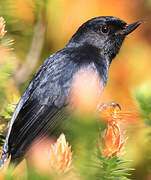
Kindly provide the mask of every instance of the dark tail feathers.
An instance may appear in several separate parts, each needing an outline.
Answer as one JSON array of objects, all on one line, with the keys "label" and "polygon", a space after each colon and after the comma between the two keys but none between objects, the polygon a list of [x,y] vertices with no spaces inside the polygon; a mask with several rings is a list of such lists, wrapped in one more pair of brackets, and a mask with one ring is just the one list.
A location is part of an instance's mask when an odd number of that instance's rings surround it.
[{"label": "dark tail feathers", "polygon": [[2,153],[0,161],[0,170],[2,170],[9,157],[9,153],[3,152]]}]

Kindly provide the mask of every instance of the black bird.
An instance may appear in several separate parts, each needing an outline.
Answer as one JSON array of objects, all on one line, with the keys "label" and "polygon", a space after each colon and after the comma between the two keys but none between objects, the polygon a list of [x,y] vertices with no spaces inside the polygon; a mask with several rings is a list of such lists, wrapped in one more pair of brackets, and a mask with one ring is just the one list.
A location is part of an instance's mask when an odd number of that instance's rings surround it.
[{"label": "black bird", "polygon": [[22,96],[13,114],[3,148],[0,163],[1,170],[11,154],[11,163],[15,163],[17,165],[24,157],[25,153],[35,138],[44,136],[48,133],[53,133],[59,124],[60,127],[64,117],[65,106],[68,106],[68,98],[71,88],[73,78],[77,71],[83,67],[93,68],[99,75],[101,81],[103,81],[103,87],[107,83],[109,67],[113,58],[117,55],[126,36],[138,27],[143,21],[139,21],[132,24],[128,24],[122,20],[118,18],[110,16],[104,16],[90,19],[80,27],[65,47],[61,50],[53,54],[45,60],[43,64],[32,80]]}]

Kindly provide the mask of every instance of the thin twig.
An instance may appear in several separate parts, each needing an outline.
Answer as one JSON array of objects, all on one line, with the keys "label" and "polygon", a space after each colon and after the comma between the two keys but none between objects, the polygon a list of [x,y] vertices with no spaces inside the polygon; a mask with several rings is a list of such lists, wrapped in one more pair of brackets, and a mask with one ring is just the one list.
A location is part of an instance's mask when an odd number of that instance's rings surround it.
[{"label": "thin twig", "polygon": [[45,37],[46,26],[45,23],[40,20],[36,23],[34,32],[33,37],[31,44],[31,46],[29,52],[25,61],[21,68],[18,70],[14,76],[15,83],[19,86],[26,81],[33,72],[37,65],[40,58],[41,53]]}]

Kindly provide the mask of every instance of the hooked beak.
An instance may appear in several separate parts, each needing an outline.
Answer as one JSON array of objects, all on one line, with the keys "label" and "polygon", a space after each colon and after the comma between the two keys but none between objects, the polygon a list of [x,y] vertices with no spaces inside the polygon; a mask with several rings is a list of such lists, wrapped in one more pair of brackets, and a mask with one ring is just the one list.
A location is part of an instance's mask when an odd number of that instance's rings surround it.
[{"label": "hooked beak", "polygon": [[126,27],[125,25],[124,29],[121,30],[116,32],[115,35],[127,35],[134,31],[140,24],[144,23],[144,21],[137,21],[137,22],[130,24],[126,24]]}]

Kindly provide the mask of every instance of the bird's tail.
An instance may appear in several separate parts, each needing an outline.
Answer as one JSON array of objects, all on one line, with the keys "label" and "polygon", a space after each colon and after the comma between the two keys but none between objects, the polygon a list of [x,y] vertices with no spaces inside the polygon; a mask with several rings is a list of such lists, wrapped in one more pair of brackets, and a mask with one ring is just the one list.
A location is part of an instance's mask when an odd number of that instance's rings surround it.
[{"label": "bird's tail", "polygon": [[9,157],[9,153],[7,151],[7,153],[3,151],[1,156],[0,163],[0,170],[2,170]]}]

